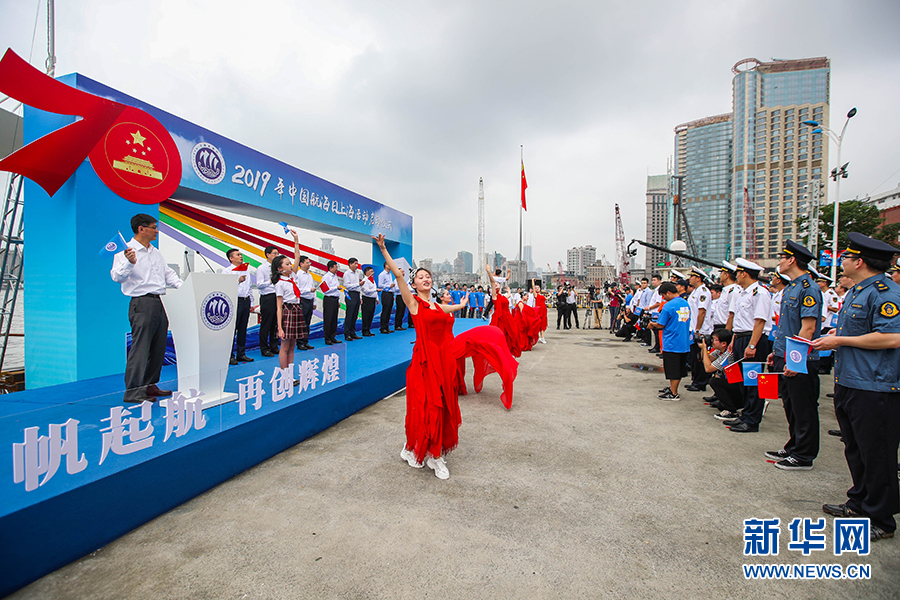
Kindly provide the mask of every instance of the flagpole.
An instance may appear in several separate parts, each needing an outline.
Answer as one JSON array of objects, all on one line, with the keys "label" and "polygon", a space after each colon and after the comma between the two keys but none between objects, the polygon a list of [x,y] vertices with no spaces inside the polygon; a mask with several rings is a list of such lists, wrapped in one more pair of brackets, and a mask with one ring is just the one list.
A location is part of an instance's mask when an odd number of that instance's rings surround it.
[{"label": "flagpole", "polygon": [[[523,252],[522,238],[523,220],[523,209],[521,199],[520,201],[520,217],[519,240],[519,273],[521,273],[521,264],[524,259]],[[523,152],[523,145],[520,145],[520,168],[522,168],[524,159]],[[522,281],[518,281],[520,286],[524,286],[526,282]],[[526,279],[527,277],[527,267],[526,269]]]}]

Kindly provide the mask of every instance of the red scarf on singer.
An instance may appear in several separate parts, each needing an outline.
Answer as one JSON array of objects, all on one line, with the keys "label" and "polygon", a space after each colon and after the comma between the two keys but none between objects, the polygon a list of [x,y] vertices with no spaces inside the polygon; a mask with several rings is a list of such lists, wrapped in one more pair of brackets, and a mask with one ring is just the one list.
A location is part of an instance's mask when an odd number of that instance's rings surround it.
[{"label": "red scarf on singer", "polygon": [[292,285],[295,294],[298,300],[301,298],[301,292],[293,278],[289,278],[282,276],[280,278],[281,281],[290,281]]}]

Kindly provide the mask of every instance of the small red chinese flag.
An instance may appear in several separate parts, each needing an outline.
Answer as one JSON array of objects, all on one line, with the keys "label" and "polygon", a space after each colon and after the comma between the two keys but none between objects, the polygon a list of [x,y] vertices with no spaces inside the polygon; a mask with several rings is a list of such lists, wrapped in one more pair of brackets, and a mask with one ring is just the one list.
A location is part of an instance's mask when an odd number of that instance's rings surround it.
[{"label": "small red chinese flag", "polygon": [[323,278],[321,282],[320,287],[323,292],[327,292],[331,289],[330,288],[327,284]]},{"label": "small red chinese flag", "polygon": [[732,363],[734,364],[727,365],[724,370],[725,371],[726,379],[729,384],[741,383],[743,381],[742,368],[739,363]]},{"label": "small red chinese flag", "polygon": [[232,270],[234,271],[247,271],[249,267],[249,263],[242,263],[241,265],[237,266]]},{"label": "small red chinese flag", "polygon": [[524,167],[524,162],[522,162],[521,171],[521,198],[522,208],[527,211],[525,190],[528,188],[527,184],[525,172]]},{"label": "small red chinese flag", "polygon": [[757,378],[758,386],[758,394],[761,399],[778,399],[778,380],[779,374],[775,373],[760,373]]}]

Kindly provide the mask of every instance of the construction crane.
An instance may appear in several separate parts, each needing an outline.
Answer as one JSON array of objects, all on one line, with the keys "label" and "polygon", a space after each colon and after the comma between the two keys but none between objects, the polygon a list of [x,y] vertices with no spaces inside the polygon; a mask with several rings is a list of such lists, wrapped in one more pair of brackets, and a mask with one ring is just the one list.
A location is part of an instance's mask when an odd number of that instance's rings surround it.
[{"label": "construction crane", "polygon": [[625,242],[624,229],[622,224],[620,212],[618,203],[615,208],[616,233],[617,271],[619,282],[625,285],[630,284],[629,263],[629,257]]}]

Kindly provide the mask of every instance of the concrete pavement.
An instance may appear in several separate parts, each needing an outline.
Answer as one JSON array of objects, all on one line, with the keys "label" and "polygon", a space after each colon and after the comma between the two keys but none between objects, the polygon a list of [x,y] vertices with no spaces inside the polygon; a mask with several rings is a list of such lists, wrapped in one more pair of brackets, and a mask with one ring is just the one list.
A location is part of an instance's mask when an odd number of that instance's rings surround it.
[{"label": "concrete pavement", "polygon": [[[481,394],[471,394],[460,398],[463,419],[459,448],[448,457],[451,479],[440,482],[429,468],[412,469],[398,458],[404,439],[405,398],[402,393],[374,405],[12,595],[15,599],[82,598],[148,599],[439,598],[897,598],[900,587],[900,538],[873,543],[870,557],[832,556],[831,520],[820,511],[823,502],[843,503],[850,479],[839,441],[824,432],[837,427],[830,399],[831,377],[822,376],[821,455],[809,473],[776,470],[762,453],[783,447],[788,431],[781,404],[773,401],[758,433],[731,434],[701,401],[702,394],[682,391],[681,402],[657,400],[657,390],[665,385],[662,374],[621,369],[621,364],[662,362],[635,343],[623,343],[603,331],[556,331],[552,326],[547,341],[522,357],[511,412],[502,408],[499,377],[489,375]],[[741,564],[871,564],[869,581],[746,581]],[[743,519],[781,517],[780,556],[743,557]],[[788,524],[794,517],[826,518],[829,549],[807,557],[788,549]]]}]

